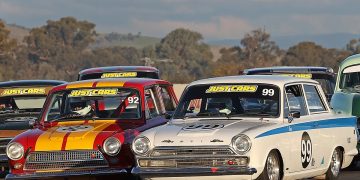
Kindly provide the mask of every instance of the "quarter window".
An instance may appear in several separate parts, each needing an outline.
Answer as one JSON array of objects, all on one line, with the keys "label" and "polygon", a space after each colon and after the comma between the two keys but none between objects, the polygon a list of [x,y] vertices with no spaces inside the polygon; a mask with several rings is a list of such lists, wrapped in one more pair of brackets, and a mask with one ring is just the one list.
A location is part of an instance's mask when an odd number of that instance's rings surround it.
[{"label": "quarter window", "polygon": [[316,112],[321,112],[326,110],[326,109],[323,102],[320,97],[318,92],[315,86],[311,85],[304,85],[304,89],[306,94],[306,99],[308,103],[309,110],[311,113]]}]

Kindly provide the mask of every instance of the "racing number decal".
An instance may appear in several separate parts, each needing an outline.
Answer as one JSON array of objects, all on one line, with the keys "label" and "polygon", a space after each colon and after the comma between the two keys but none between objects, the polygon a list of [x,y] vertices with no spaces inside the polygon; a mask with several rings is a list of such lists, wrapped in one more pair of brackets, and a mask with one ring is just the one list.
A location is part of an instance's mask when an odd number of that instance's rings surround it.
[{"label": "racing number decal", "polygon": [[301,143],[301,160],[303,168],[306,168],[309,164],[311,162],[312,156],[312,145],[310,137],[308,133],[306,132],[304,132],[302,136]]}]

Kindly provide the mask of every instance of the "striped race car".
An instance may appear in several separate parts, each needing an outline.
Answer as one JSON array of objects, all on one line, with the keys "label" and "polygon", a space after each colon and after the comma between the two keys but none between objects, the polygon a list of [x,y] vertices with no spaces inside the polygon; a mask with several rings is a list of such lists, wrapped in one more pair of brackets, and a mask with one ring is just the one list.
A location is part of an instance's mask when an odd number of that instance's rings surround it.
[{"label": "striped race car", "polygon": [[147,129],[166,123],[166,112],[173,111],[178,103],[170,83],[162,80],[142,78],[125,78],[119,79],[113,78],[111,79],[103,79],[79,81],[58,86],[52,89],[47,99],[43,110],[35,129],[29,130],[15,137],[7,146],[7,153],[12,174],[7,175],[6,179],[35,179],[43,177],[58,177],[67,176],[92,175],[127,174],[135,164],[134,156],[129,145],[137,134]]},{"label": "striped race car", "polygon": [[153,67],[147,66],[109,66],[107,67],[99,67],[87,69],[80,71],[78,75],[78,80],[98,79],[107,78],[147,78],[158,79],[160,78],[159,74],[159,70]]},{"label": "striped race car", "polygon": [[300,179],[318,176],[325,174],[326,179],[337,179],[341,168],[348,167],[357,152],[356,146],[357,140],[356,117],[333,113],[328,104],[324,93],[320,85],[317,81],[286,76],[250,75],[239,76],[221,77],[196,81],[188,85],[181,98],[172,119],[165,125],[150,129],[137,136],[133,141],[132,148],[136,155],[137,165],[132,172],[145,178],[158,179],[168,179],[173,176],[179,179],[203,179],[207,180],[236,179],[278,180],[283,179]]},{"label": "striped race car", "polygon": [[5,176],[8,170],[8,159],[6,155],[6,145],[11,141],[13,137],[33,127],[33,125],[43,106],[47,95],[50,90],[55,86],[65,83],[64,81],[48,80],[20,80],[18,81],[9,81],[0,83],[0,164],[1,168],[0,173],[0,177]]}]

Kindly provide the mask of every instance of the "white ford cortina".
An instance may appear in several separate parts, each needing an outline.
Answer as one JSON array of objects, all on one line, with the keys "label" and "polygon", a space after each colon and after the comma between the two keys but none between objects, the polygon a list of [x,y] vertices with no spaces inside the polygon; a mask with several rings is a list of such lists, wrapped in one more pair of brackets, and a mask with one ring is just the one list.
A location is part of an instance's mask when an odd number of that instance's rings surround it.
[{"label": "white ford cortina", "polygon": [[146,178],[162,178],[167,179],[171,177],[188,179],[192,178],[217,179],[259,179],[264,180],[297,179],[317,176],[325,174],[326,179],[337,179],[341,168],[348,167],[354,156],[358,153],[356,148],[357,138],[356,121],[355,117],[339,115],[332,112],[327,103],[326,98],[318,82],[311,80],[280,76],[254,76],[237,76],[216,78],[201,80],[191,83],[185,90],[171,121],[167,124],[146,131],[137,136],[133,141],[132,148],[136,155],[137,166],[132,172]]}]

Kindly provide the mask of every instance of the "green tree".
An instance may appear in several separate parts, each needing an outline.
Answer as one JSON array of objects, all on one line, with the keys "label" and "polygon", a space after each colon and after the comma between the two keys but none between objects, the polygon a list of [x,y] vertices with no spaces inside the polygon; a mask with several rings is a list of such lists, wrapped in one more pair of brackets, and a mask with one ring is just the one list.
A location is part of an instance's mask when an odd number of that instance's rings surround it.
[{"label": "green tree", "polygon": [[202,42],[203,38],[200,33],[181,28],[174,30],[164,37],[159,44],[156,49],[157,55],[161,60],[161,58],[172,59],[174,64],[166,64],[162,63],[159,67],[162,73],[163,77],[169,80],[173,81],[182,82],[186,82],[197,79],[206,77],[210,75],[211,71],[210,66],[213,55],[208,45]]},{"label": "green tree", "polygon": [[276,44],[275,42],[270,40],[270,34],[266,32],[267,31],[261,29],[257,29],[245,35],[245,36],[241,41],[242,52],[240,55],[240,59],[241,59],[249,65],[247,66],[254,67],[271,66],[276,65],[280,62],[283,52]]}]

